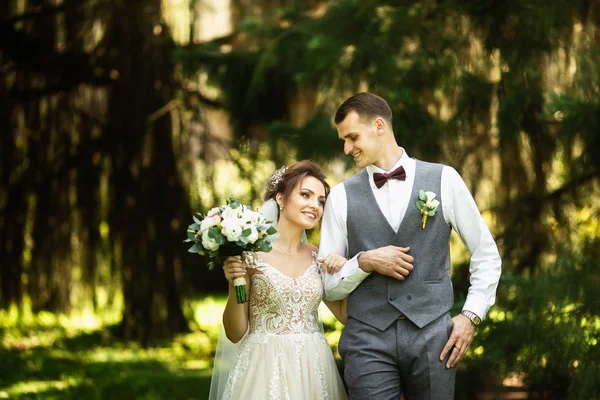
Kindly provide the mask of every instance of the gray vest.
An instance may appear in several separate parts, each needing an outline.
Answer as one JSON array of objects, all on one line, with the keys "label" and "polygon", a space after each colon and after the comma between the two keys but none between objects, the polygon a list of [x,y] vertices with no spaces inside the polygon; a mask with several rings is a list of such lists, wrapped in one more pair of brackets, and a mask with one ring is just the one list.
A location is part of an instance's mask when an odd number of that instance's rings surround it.
[{"label": "gray vest", "polygon": [[[370,186],[368,172],[364,169],[344,182],[348,205],[347,220],[349,256],[353,257],[359,252],[392,245],[411,248],[409,254],[414,257],[413,270],[405,281],[401,281],[375,273],[366,278],[350,295],[348,301],[348,315],[382,331],[388,328],[397,318],[403,314],[420,328],[425,326],[450,310],[453,305],[453,291],[450,275],[449,243],[451,228],[445,221],[442,209],[443,199],[441,195],[441,177],[443,165],[427,163],[417,160],[414,185],[407,209],[397,234],[392,228],[379,208]],[[428,218],[425,229],[421,229],[421,214],[416,205],[419,189],[435,192],[440,203],[435,216]]]}]

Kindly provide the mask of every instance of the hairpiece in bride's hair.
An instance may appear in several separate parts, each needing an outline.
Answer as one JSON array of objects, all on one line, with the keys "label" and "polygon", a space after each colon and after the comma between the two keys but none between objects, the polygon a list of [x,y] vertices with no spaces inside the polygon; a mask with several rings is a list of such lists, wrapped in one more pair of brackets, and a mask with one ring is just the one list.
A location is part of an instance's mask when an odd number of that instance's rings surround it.
[{"label": "hairpiece in bride's hair", "polygon": [[284,166],[273,173],[266,182],[265,186],[266,192],[275,192],[279,183],[283,178],[283,176],[286,170],[286,167]]}]

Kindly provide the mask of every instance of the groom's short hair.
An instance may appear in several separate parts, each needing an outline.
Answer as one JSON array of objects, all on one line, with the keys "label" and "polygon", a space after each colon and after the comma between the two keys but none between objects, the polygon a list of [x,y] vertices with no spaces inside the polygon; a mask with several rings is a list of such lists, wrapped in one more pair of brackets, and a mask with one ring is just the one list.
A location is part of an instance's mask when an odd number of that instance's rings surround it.
[{"label": "groom's short hair", "polygon": [[346,118],[349,113],[353,111],[357,113],[361,121],[368,122],[377,117],[382,117],[387,123],[391,124],[392,120],[392,112],[387,102],[379,96],[368,92],[360,92],[347,99],[338,109],[334,118],[335,124],[339,124]]}]

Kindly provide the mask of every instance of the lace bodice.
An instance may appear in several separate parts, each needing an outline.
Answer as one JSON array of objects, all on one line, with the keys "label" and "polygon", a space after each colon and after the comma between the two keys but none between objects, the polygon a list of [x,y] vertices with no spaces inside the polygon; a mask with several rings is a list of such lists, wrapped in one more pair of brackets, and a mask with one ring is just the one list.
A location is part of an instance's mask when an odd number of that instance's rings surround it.
[{"label": "lace bodice", "polygon": [[304,399],[327,400],[346,400],[343,384],[338,373],[332,353],[318,323],[318,307],[321,301],[323,291],[317,255],[313,253],[311,264],[304,274],[296,278],[289,277],[264,261],[256,254],[246,253],[247,266],[256,270],[252,276],[249,300],[249,331],[239,344],[235,360],[228,374],[222,400],[236,400],[240,399],[257,400],[297,400]]},{"label": "lace bodice", "polygon": [[302,276],[295,278],[287,276],[274,267],[266,263],[256,254],[247,255],[248,268],[255,268],[258,272],[251,277],[252,283],[249,301],[249,333],[295,334],[319,332],[318,319],[318,307],[321,301],[323,290],[317,258],[317,254],[313,251],[313,260],[310,266]]}]

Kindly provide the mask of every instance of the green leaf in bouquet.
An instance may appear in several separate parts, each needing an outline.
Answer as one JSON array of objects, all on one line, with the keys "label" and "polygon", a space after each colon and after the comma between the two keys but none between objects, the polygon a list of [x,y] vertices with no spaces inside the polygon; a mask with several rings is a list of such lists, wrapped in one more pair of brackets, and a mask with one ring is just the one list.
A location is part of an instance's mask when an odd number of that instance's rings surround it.
[{"label": "green leaf in bouquet", "polygon": [[435,216],[435,211],[429,211],[428,214],[428,216],[432,217]]},{"label": "green leaf in bouquet", "polygon": [[416,203],[417,208],[420,210],[422,210],[423,206],[424,206],[424,202],[422,200],[418,200]]},{"label": "green leaf in bouquet", "polygon": [[233,209],[240,207],[242,205],[237,200],[233,198],[229,198],[228,200],[227,198],[227,205]]},{"label": "green leaf in bouquet", "polygon": [[188,230],[192,230],[197,232],[200,228],[201,224],[197,223],[192,223],[194,224],[189,225]]},{"label": "green leaf in bouquet", "polygon": [[272,249],[270,245],[271,244],[267,242],[263,242],[258,244],[258,250],[264,252],[270,252]]},{"label": "green leaf in bouquet", "polygon": [[198,252],[202,251],[202,247],[200,243],[195,243],[189,250],[188,248],[188,252],[193,253],[200,253]]},{"label": "green leaf in bouquet", "polygon": [[[201,224],[201,220],[199,219],[195,216],[193,216],[193,219],[195,223],[199,225]],[[202,217],[202,215],[198,213],[198,214],[200,217],[201,219]]]},{"label": "green leaf in bouquet", "polygon": [[207,266],[209,270],[212,270],[213,269],[215,265],[214,261],[212,261],[208,263]]},{"label": "green leaf in bouquet", "polygon": [[273,234],[277,233],[277,230],[272,226],[271,226],[267,229],[266,233],[269,235],[273,235]]},{"label": "green leaf in bouquet", "polygon": [[420,200],[425,201],[427,200],[427,196],[423,190],[419,190],[419,196]]},{"label": "green leaf in bouquet", "polygon": [[244,237],[248,237],[252,232],[253,231],[249,228],[242,230],[242,234]]},{"label": "green leaf in bouquet", "polygon": [[218,245],[223,245],[225,242],[225,238],[219,233],[214,239],[216,243],[220,244]]},{"label": "green leaf in bouquet", "polygon": [[208,234],[209,238],[213,239],[213,240],[217,241],[217,237],[219,237],[221,236],[220,229],[216,227],[211,227],[210,229],[209,227]]},{"label": "green leaf in bouquet", "polygon": [[187,234],[189,242],[190,241],[194,241],[196,238],[196,232],[192,231],[189,231],[188,229]]}]

